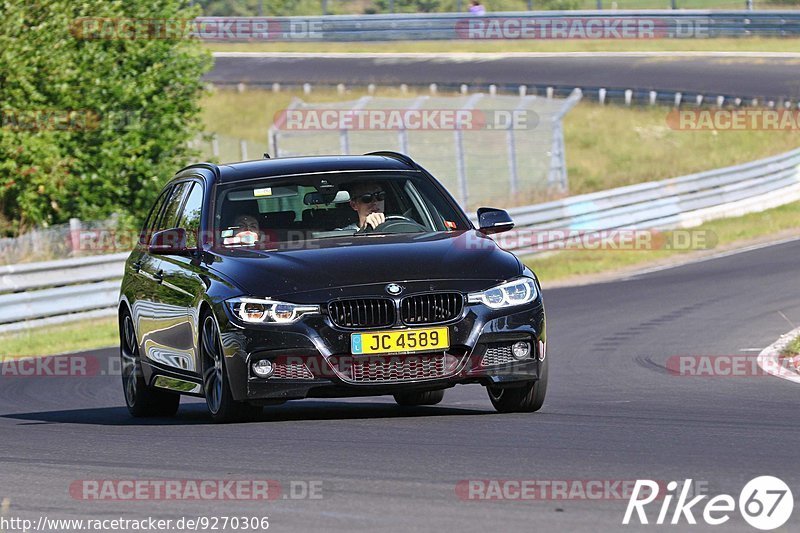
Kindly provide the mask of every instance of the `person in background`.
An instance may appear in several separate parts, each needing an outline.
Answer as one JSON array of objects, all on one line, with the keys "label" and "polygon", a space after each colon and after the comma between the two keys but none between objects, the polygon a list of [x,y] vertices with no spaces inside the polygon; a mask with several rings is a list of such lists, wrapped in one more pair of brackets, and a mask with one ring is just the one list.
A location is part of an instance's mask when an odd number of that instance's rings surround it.
[{"label": "person in background", "polygon": [[480,0],[472,0],[470,5],[469,12],[473,15],[485,15],[486,11],[485,7],[480,3]]}]

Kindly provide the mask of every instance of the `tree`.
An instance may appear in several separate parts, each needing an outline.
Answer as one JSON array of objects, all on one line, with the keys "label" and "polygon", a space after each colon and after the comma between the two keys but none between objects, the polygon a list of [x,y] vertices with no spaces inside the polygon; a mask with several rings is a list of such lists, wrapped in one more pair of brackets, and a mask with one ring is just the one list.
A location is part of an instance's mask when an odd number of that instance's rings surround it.
[{"label": "tree", "polygon": [[[16,233],[31,226],[65,222],[71,217],[102,219],[116,212],[131,225],[142,219],[163,184],[191,155],[186,143],[200,132],[199,101],[203,87],[201,76],[211,65],[210,55],[185,32],[167,30],[152,21],[169,20],[176,26],[193,19],[197,12],[187,9],[181,0],[41,0],[28,2],[0,0],[4,15],[0,20],[0,184],[0,231]],[[151,19],[149,26],[140,21]]]}]

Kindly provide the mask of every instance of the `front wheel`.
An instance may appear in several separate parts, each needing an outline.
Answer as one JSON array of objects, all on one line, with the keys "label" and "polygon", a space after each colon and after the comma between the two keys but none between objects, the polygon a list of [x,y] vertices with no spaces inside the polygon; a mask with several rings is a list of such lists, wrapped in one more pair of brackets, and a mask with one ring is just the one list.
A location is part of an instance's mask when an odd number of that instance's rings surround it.
[{"label": "front wheel", "polygon": [[232,394],[225,366],[223,352],[218,328],[213,316],[209,314],[204,319],[201,334],[201,348],[203,367],[203,387],[208,409],[214,422],[223,423],[252,420],[258,417],[262,411],[262,407],[235,401]]},{"label": "front wheel", "polygon": [[490,399],[494,407],[497,411],[502,413],[521,412],[535,412],[541,409],[545,399],[548,379],[547,358],[541,366],[539,379],[527,383],[523,386],[510,388],[498,387],[487,387],[487,391]]},{"label": "front wheel", "polygon": [[179,407],[180,395],[178,394],[151,388],[147,386],[142,374],[138,343],[130,313],[126,310],[120,315],[120,349],[122,384],[127,408],[133,417],[153,417],[162,416],[167,417],[175,415]]}]

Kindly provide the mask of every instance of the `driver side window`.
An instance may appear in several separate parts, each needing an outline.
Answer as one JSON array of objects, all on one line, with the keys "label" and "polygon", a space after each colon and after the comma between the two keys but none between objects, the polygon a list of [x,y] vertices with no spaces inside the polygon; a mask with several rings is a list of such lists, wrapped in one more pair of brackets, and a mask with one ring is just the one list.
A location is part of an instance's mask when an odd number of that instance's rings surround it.
[{"label": "driver side window", "polygon": [[170,196],[167,201],[161,217],[153,231],[160,231],[177,227],[178,212],[189,188],[192,182],[183,182],[178,184],[174,187]]},{"label": "driver side window", "polygon": [[199,239],[200,226],[203,201],[203,186],[199,183],[194,182],[185,204],[178,226],[186,230],[186,243],[189,248],[197,248]]}]

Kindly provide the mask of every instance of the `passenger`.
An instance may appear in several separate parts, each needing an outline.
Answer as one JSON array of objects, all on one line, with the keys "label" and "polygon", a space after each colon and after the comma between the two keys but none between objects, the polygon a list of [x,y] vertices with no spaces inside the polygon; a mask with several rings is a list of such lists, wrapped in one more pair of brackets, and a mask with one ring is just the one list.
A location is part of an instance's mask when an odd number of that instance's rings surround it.
[{"label": "passenger", "polygon": [[261,241],[261,233],[259,223],[255,216],[248,214],[240,214],[234,219],[233,235],[229,236],[225,236],[225,244],[239,244],[248,245]]}]

